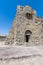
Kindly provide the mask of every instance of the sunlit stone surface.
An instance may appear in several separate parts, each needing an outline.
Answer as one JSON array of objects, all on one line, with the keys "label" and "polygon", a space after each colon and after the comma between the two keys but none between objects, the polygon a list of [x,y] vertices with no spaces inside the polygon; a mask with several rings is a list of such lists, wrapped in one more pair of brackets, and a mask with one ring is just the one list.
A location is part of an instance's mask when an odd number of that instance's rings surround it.
[{"label": "sunlit stone surface", "polygon": [[21,45],[19,46],[24,45],[28,46],[31,45],[43,45],[43,18],[39,17],[36,15],[36,11],[31,8],[32,7],[25,5],[27,6],[17,6],[17,9],[15,18],[9,33],[6,39],[6,43],[4,44],[10,45],[8,44],[13,45],[13,44],[16,45]]},{"label": "sunlit stone surface", "polygon": [[23,47],[17,46],[13,47],[9,46],[11,47],[7,46],[9,47],[5,46],[7,47],[0,47],[0,65],[43,65],[43,46],[35,46],[27,47],[21,46]]}]

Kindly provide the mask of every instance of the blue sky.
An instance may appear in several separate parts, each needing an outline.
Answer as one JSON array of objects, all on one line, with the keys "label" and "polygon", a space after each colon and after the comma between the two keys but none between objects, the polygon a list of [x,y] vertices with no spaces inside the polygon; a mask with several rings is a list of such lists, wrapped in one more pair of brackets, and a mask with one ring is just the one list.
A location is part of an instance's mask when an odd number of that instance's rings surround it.
[{"label": "blue sky", "polygon": [[43,0],[0,0],[0,34],[4,34],[7,35],[12,25],[13,20],[16,14],[16,9],[17,5],[24,5],[22,6],[29,5],[30,6],[37,11],[37,15],[43,17]]}]

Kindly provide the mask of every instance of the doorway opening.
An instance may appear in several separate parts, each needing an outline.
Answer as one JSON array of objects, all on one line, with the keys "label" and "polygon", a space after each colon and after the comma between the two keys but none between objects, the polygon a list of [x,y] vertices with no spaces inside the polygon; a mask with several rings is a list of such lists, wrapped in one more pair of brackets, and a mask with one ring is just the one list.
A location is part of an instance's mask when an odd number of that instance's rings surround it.
[{"label": "doorway opening", "polygon": [[29,30],[28,29],[25,33],[25,36],[26,42],[29,42],[29,40],[31,36],[32,32]]},{"label": "doorway opening", "polygon": [[26,35],[26,42],[28,42],[30,37],[30,35]]}]

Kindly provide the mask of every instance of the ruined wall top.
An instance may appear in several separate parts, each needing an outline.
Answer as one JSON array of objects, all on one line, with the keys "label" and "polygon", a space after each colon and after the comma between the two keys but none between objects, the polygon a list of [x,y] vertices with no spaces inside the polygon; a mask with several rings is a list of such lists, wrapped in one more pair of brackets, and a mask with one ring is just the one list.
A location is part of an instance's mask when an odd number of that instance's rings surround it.
[{"label": "ruined wall top", "polygon": [[17,8],[17,12],[19,12],[20,14],[20,12],[24,13],[28,12],[29,13],[30,12],[36,15],[36,11],[31,8],[33,7],[27,6],[29,5],[23,6],[18,5]]},{"label": "ruined wall top", "polygon": [[17,8],[17,9],[22,10],[25,8],[26,9],[31,10],[32,8],[31,7],[26,5],[27,6],[22,6],[18,5]]}]

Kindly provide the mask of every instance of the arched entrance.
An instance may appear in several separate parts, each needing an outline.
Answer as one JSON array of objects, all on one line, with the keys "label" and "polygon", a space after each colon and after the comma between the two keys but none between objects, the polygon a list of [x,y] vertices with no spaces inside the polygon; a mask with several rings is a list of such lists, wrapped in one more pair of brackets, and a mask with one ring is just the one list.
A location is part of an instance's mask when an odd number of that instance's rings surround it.
[{"label": "arched entrance", "polygon": [[29,30],[28,29],[25,33],[25,38],[26,42],[29,42],[29,40],[31,36],[32,32]]}]

